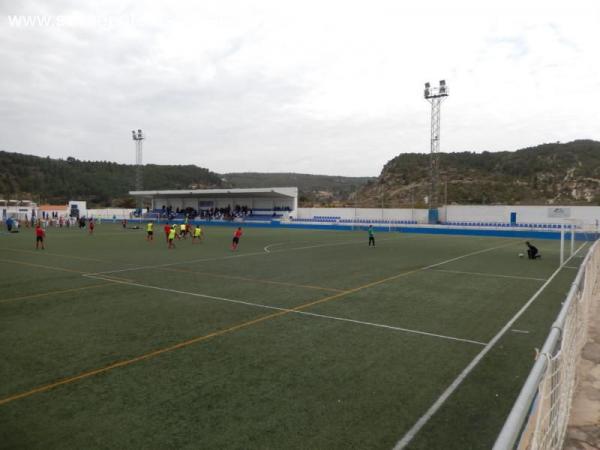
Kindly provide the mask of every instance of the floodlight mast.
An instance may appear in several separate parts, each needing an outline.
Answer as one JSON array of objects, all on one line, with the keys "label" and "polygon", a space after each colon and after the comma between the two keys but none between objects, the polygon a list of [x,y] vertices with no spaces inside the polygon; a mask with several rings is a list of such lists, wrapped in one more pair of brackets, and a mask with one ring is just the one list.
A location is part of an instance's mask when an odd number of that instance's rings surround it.
[{"label": "floodlight mast", "polygon": [[433,88],[429,82],[425,83],[424,97],[431,105],[431,121],[430,166],[430,184],[429,207],[430,210],[438,207],[439,162],[440,140],[441,112],[441,102],[450,94],[445,80],[440,80],[439,86]]},{"label": "floodlight mast", "polygon": [[[140,192],[143,188],[143,172],[142,143],[145,137],[141,129],[136,130],[132,130],[132,139],[134,140],[136,148],[135,155],[136,172],[135,173],[135,189]],[[142,209],[142,199],[139,195],[137,198],[137,205],[138,209]]]}]

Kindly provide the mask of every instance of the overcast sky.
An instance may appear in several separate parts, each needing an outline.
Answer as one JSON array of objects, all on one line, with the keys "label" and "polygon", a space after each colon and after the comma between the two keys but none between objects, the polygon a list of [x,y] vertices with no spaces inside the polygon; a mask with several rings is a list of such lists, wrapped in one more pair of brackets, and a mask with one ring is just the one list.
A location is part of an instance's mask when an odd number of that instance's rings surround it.
[{"label": "overcast sky", "polygon": [[244,171],[282,171],[376,177],[385,163],[401,152],[429,152],[429,105],[423,98],[423,82],[447,79],[451,94],[442,107],[441,151],[513,150],[542,143],[580,139],[600,139],[600,0],[408,1],[189,1],[124,1],[0,0],[0,149],[44,156],[134,163],[131,129],[142,128],[146,133],[143,162],[162,164],[197,164],[217,172]]}]

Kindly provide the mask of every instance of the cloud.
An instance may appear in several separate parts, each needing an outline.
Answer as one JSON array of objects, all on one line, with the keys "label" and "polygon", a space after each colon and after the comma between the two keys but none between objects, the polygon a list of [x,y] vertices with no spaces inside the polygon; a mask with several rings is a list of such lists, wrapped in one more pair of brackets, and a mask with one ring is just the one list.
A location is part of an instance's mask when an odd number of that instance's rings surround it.
[{"label": "cloud", "polygon": [[[0,80],[0,149],[41,155],[134,162],[134,153],[129,130],[142,127],[148,135],[144,150],[145,162],[196,164],[218,171],[296,171],[350,175],[377,175],[384,163],[401,152],[428,151],[429,109],[422,97],[423,82],[447,78],[451,91],[442,113],[442,151],[515,149],[543,142],[581,138],[599,138],[595,115],[600,77],[598,54],[600,6],[592,0],[519,2],[511,0],[491,5],[473,1],[414,3],[385,1],[373,2],[200,2],[119,2],[111,0],[93,5],[72,1],[45,2],[30,0],[16,4],[0,1],[0,58],[3,62]],[[35,23],[14,22],[26,18]]]}]

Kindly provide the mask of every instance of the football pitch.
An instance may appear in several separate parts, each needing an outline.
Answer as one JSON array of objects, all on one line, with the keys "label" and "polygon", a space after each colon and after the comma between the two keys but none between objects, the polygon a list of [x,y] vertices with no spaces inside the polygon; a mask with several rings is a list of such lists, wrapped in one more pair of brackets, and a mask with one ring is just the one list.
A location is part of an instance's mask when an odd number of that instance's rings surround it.
[{"label": "football pitch", "polygon": [[578,253],[559,271],[559,243],[551,240],[536,240],[543,259],[532,261],[517,256],[524,251],[524,239],[377,232],[377,248],[368,248],[366,232],[247,228],[236,253],[230,250],[232,227],[207,227],[203,243],[180,240],[168,251],[161,225],[156,227],[154,242],[146,242],[144,230],[124,230],[119,225],[99,224],[93,235],[74,229],[47,229],[46,250],[35,250],[33,229],[0,236],[0,448],[217,448],[390,449],[397,445],[410,449],[490,449],[534,361],[535,349],[542,345],[589,246],[577,243]]}]

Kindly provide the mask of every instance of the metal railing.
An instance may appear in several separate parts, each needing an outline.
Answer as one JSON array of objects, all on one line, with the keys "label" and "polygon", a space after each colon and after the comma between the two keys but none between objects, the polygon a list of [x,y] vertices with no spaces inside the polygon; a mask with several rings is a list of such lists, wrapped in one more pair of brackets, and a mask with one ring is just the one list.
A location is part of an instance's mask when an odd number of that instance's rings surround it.
[{"label": "metal railing", "polygon": [[567,297],[528,377],[495,443],[493,450],[540,450],[561,449],[569,419],[569,413],[576,381],[576,369],[582,348],[586,341],[589,311],[591,303],[596,299],[595,294],[600,266],[600,247],[597,241],[588,252],[568,293]]}]

